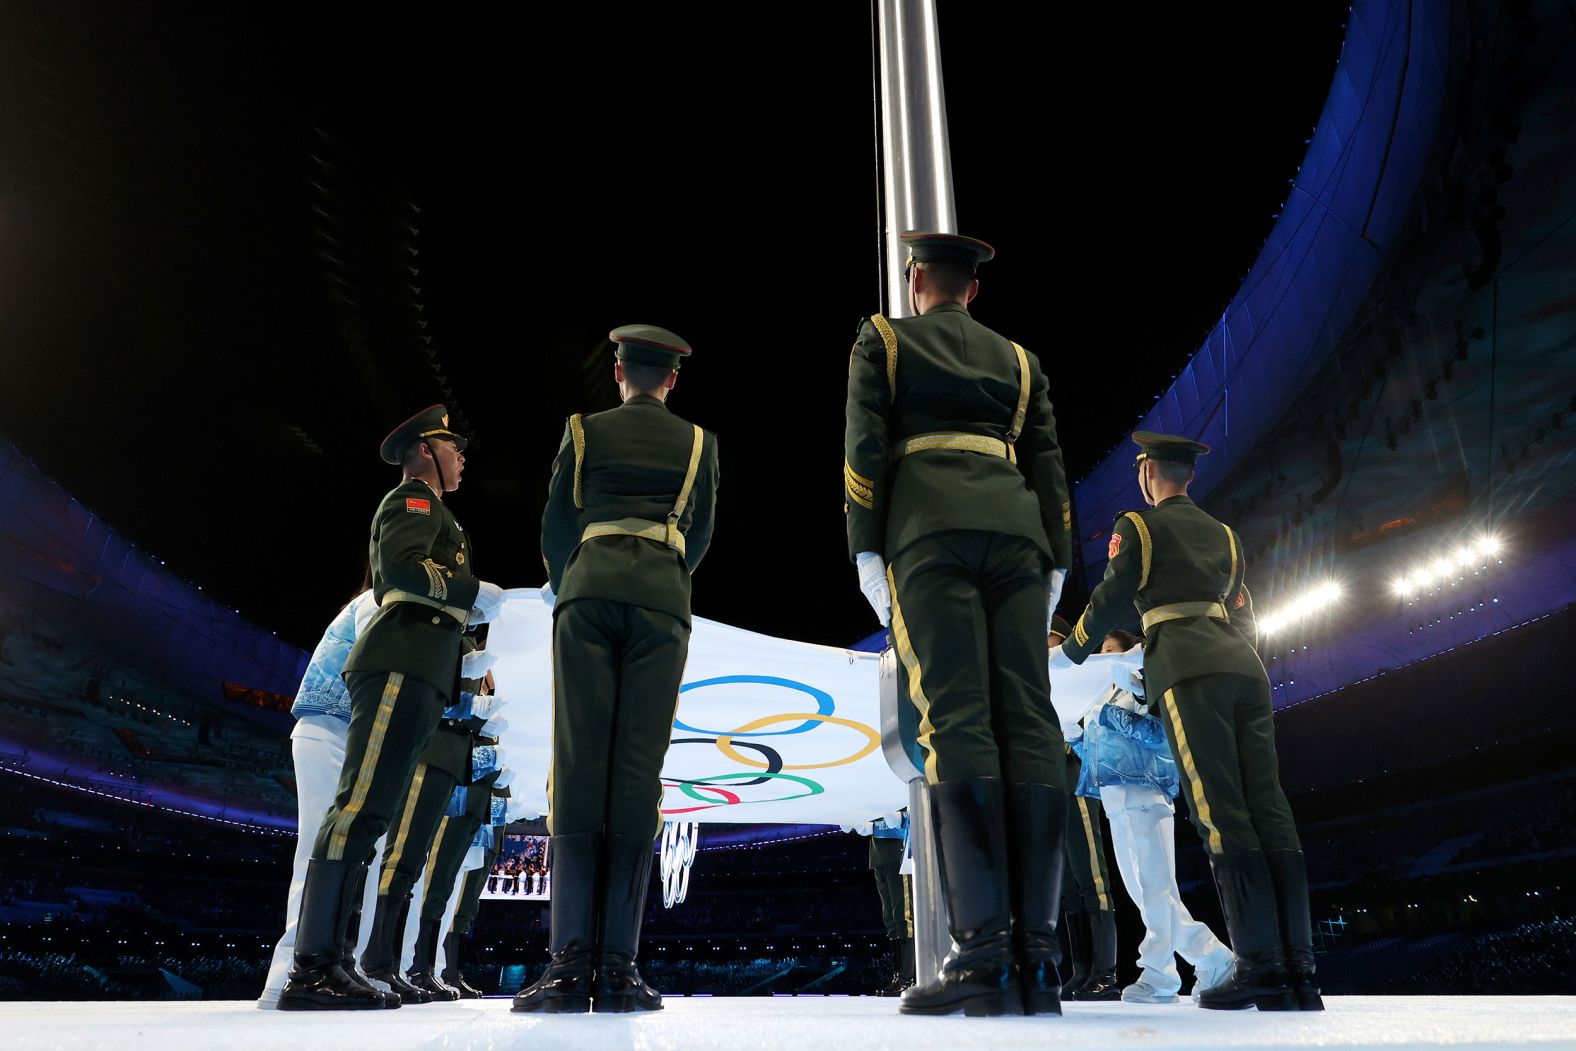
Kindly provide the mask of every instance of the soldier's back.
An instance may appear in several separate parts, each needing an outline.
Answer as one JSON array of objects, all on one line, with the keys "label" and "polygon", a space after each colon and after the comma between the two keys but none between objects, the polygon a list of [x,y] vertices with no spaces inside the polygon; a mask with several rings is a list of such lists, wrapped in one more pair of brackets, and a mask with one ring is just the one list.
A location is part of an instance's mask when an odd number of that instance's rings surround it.
[{"label": "soldier's back", "polygon": [[[942,306],[917,317],[891,321],[898,348],[889,438],[893,449],[934,434],[974,434],[988,440],[983,447],[1000,449],[1012,429],[1023,383],[1015,344],[972,318],[965,309]],[[1037,500],[1016,463],[1001,455],[954,448],[937,448],[906,454],[894,464],[891,477],[892,507],[888,520],[887,549],[889,557],[915,540],[946,530],[982,530],[1026,537],[1047,554],[1050,546]],[[1044,383],[1037,359],[1025,351],[1031,388]]]}]

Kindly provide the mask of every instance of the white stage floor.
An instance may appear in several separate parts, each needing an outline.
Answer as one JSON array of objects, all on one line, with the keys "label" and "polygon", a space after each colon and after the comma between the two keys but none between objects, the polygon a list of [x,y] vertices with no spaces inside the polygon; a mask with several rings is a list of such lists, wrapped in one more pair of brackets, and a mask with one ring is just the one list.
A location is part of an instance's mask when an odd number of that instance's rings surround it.
[{"label": "white stage floor", "polygon": [[663,1012],[637,1016],[536,1016],[511,1014],[505,999],[410,1007],[388,1012],[298,1014],[259,1010],[249,1002],[138,1004],[73,1002],[0,1004],[0,1044],[9,1051],[64,1049],[75,1051],[361,1051],[548,1051],[776,1051],[780,1049],[918,1051],[948,1048],[1008,1051],[1015,1049],[1197,1049],[1215,1051],[1237,1048],[1576,1048],[1576,997],[1331,997],[1323,1014],[1208,1013],[1185,1003],[1166,1007],[1113,1004],[1069,1004],[1063,1018],[969,1019],[959,1016],[926,1019],[900,1016],[893,999],[802,998],[669,998]]}]

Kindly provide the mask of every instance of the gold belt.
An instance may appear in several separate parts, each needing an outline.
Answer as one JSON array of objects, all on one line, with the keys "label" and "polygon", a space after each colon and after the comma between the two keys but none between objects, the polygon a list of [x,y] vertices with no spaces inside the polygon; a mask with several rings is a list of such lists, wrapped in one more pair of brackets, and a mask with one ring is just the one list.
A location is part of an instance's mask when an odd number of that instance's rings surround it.
[{"label": "gold belt", "polygon": [[1166,604],[1154,607],[1142,614],[1141,621],[1143,630],[1147,633],[1154,625],[1172,620],[1205,617],[1222,620],[1229,620],[1229,614],[1224,604],[1218,601],[1186,601]]},{"label": "gold belt", "polygon": [[387,592],[379,603],[380,607],[397,602],[406,602],[418,604],[442,611],[455,619],[463,628],[466,624],[469,616],[469,611],[446,605],[436,600],[410,592],[398,590],[392,590]]},{"label": "gold belt", "polygon": [[1015,463],[1015,455],[1013,445],[1001,439],[964,432],[935,432],[909,438],[893,449],[891,457],[893,461],[916,452],[943,449],[967,451],[1004,458]]},{"label": "gold belt", "polygon": [[608,522],[593,523],[586,528],[581,537],[581,543],[594,538],[608,536],[632,536],[656,541],[669,547],[683,555],[685,551],[685,538],[679,530],[677,517],[671,516],[666,524],[635,518],[629,518]]}]

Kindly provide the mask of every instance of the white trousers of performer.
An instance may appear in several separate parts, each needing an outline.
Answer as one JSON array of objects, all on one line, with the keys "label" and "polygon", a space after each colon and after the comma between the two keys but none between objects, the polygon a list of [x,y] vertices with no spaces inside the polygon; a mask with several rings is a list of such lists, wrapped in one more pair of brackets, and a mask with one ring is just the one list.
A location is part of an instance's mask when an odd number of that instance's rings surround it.
[{"label": "white trousers of performer", "polygon": [[[331,716],[302,716],[290,734],[298,799],[298,839],[287,898],[284,934],[275,948],[263,992],[258,1001],[260,1007],[275,1007],[287,982],[293,955],[306,874],[318,830],[324,815],[333,803],[345,758],[349,723]],[[365,949],[376,904],[377,881],[369,878],[363,901],[363,920],[357,955]],[[375,848],[380,856],[384,840],[380,838]]]},{"label": "white trousers of performer", "polygon": [[1160,791],[1146,785],[1101,786],[1101,800],[1110,826],[1113,851],[1124,885],[1145,922],[1146,934],[1139,947],[1139,962],[1143,969],[1141,979],[1162,995],[1174,995],[1180,991],[1181,981],[1174,958],[1178,954],[1194,966],[1212,955],[1231,953],[1204,924],[1193,919],[1181,900],[1176,880],[1173,802]]}]

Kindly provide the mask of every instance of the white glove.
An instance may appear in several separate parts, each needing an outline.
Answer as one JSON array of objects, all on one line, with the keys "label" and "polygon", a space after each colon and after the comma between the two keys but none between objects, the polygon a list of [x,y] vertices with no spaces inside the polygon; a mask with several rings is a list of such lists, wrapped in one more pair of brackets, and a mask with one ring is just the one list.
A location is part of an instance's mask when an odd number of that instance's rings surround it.
[{"label": "white glove", "polygon": [[891,618],[891,597],[884,566],[880,555],[869,551],[856,553],[856,564],[858,572],[860,589],[873,609],[883,627],[890,626]]},{"label": "white glove", "polygon": [[507,788],[514,779],[514,771],[510,767],[504,766],[493,783],[493,787],[498,789]]},{"label": "white glove", "polygon": [[468,625],[475,625],[488,623],[495,619],[502,606],[507,600],[505,593],[498,585],[483,581],[479,585],[476,601],[467,621]]},{"label": "white glove", "polygon": [[1070,658],[1065,655],[1061,645],[1057,645],[1049,649],[1049,670],[1068,670],[1074,666]]},{"label": "white glove", "polygon": [[488,694],[490,695],[477,695],[473,697],[471,709],[472,717],[486,720],[499,711],[506,702],[500,696]]},{"label": "white glove", "polygon": [[556,605],[556,595],[550,583],[543,585],[540,591],[540,598],[550,609]]},{"label": "white glove", "polygon": [[1117,664],[1112,669],[1112,681],[1117,688],[1128,692],[1139,698],[1145,697],[1142,667],[1123,664]]},{"label": "white glove", "polygon": [[499,657],[484,648],[473,650],[462,657],[460,668],[460,675],[462,679],[480,680],[496,663]]},{"label": "white glove", "polygon": [[1054,569],[1047,575],[1048,597],[1048,605],[1047,626],[1049,630],[1051,616],[1055,614],[1062,592],[1067,572],[1063,569]]},{"label": "white glove", "polygon": [[485,722],[478,732],[480,736],[496,740],[500,738],[507,729],[509,725],[508,721],[500,716],[493,716]]},{"label": "white glove", "polygon": [[511,796],[506,802],[505,819],[506,823],[511,823],[522,818],[531,819],[537,818],[538,814],[533,810],[528,809],[528,801],[522,797]]}]

